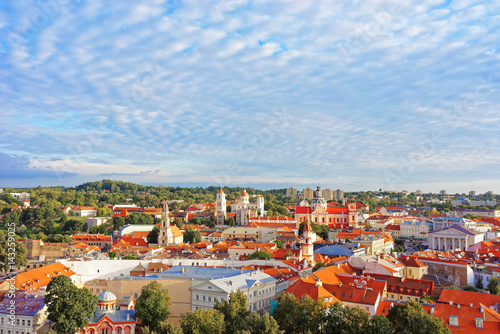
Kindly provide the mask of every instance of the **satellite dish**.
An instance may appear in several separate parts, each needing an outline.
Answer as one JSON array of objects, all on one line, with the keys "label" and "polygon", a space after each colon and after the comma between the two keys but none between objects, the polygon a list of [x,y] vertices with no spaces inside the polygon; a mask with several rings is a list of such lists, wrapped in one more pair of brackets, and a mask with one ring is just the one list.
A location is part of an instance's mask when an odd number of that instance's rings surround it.
[{"label": "satellite dish", "polygon": [[355,278],[354,283],[358,284],[358,280],[356,279]]},{"label": "satellite dish", "polygon": [[366,285],[368,283],[364,280],[360,283],[362,283],[362,285]]}]

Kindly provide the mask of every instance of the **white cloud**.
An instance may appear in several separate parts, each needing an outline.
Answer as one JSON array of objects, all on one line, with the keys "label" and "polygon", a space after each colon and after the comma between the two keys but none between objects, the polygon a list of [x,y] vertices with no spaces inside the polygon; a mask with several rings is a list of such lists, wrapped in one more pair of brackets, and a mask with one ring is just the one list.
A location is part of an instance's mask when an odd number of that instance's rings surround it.
[{"label": "white cloud", "polygon": [[[497,94],[489,94],[470,111],[480,116],[449,125],[442,115],[452,113],[455,105],[474,96],[478,77],[495,72],[498,66],[498,54],[495,50],[500,20],[487,14],[493,12],[495,4],[452,3],[449,10],[441,1],[415,1],[410,3],[375,1],[342,2],[334,1],[244,1],[230,0],[200,2],[192,0],[175,5],[162,1],[131,6],[116,2],[86,1],[54,16],[49,25],[36,31],[31,41],[20,41],[2,57],[8,62],[0,88],[0,100],[5,111],[0,114],[0,141],[9,145],[9,152],[19,152],[31,157],[36,168],[64,168],[86,176],[98,175],[97,170],[132,176],[160,170],[169,172],[150,175],[151,179],[183,175],[190,180],[204,181],[211,175],[227,176],[235,182],[286,180],[291,175],[291,182],[307,182],[316,179],[335,181],[333,175],[347,184],[375,179],[371,184],[384,182],[384,172],[397,168],[399,162],[435,131],[450,130],[447,136],[456,146],[441,142],[435,156],[426,157],[419,168],[432,176],[440,165],[452,170],[483,168],[485,163],[475,160],[460,160],[455,151],[471,150],[470,143],[498,155],[498,145],[489,140],[499,120],[494,111],[499,99]],[[28,15],[20,8],[10,16],[20,21]],[[404,180],[414,183],[415,173]]]}]

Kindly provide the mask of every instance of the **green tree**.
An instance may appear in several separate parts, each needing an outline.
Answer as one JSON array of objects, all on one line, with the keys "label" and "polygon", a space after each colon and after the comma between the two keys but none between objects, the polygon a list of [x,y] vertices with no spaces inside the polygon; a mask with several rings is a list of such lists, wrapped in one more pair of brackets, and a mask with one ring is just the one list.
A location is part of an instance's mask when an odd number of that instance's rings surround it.
[{"label": "green tree", "polygon": [[478,275],[476,281],[475,285],[477,289],[482,290],[484,288],[482,278],[480,275]]},{"label": "green tree", "polygon": [[461,289],[464,291],[474,292],[478,292],[478,289],[476,287],[469,285],[466,286]]},{"label": "green tree", "polygon": [[231,227],[236,226],[236,224],[233,216],[229,216],[229,218],[225,220],[225,224]]},{"label": "green tree", "polygon": [[109,259],[113,259],[117,257],[118,257],[119,253],[118,255],[118,252],[113,250],[114,251],[110,251],[108,254],[108,256],[111,258]]},{"label": "green tree", "polygon": [[[252,312],[248,319],[248,323],[246,331],[251,334],[283,334],[285,331],[280,330],[278,325],[275,319],[267,314],[262,315],[262,316],[255,312]],[[226,333],[232,333],[227,331],[226,331]]]},{"label": "green tree", "polygon": [[392,324],[396,333],[433,334],[446,334],[451,333],[449,329],[442,319],[430,315],[425,312],[420,304],[412,301],[405,304],[395,304],[389,311],[387,317]]},{"label": "green tree", "polygon": [[46,220],[43,224],[44,231],[48,234],[54,233],[56,230],[56,225],[54,221],[52,220]]},{"label": "green tree", "polygon": [[143,327],[142,332],[142,334],[183,334],[181,327],[173,325],[173,324],[167,321],[165,321],[160,323],[158,328],[157,331],[153,331],[147,326]]},{"label": "green tree", "polygon": [[118,230],[118,229],[126,224],[125,219],[125,218],[121,216],[117,216],[112,219],[113,221],[113,226],[114,230]]},{"label": "green tree", "polygon": [[97,216],[100,217],[108,217],[112,216],[112,210],[109,208],[107,207],[97,208]]},{"label": "green tree", "polygon": [[299,300],[294,296],[288,293],[282,293],[278,298],[277,306],[273,312],[273,316],[278,324],[280,329],[287,333],[300,333],[304,334],[309,333],[318,333],[324,317],[324,311],[326,307],[323,300],[315,301],[311,297],[307,296]]},{"label": "green tree", "polygon": [[190,226],[184,233],[183,238],[184,243],[193,243],[200,242],[201,240],[201,234],[198,230],[194,230],[193,227]]},{"label": "green tree", "polygon": [[108,233],[107,226],[102,224],[100,225],[91,227],[89,231],[90,234],[102,234],[106,235]]},{"label": "green tree", "polygon": [[500,280],[495,276],[491,276],[491,277],[488,284],[486,288],[490,293],[490,294],[499,295],[500,293]]},{"label": "green tree", "polygon": [[[311,223],[311,227],[314,232],[323,239],[326,240],[328,240],[328,234],[330,230],[330,229],[328,225],[319,224],[315,223]],[[303,227],[304,229],[305,222],[302,222],[299,226],[299,234],[300,236],[303,232]]]},{"label": "green tree", "polygon": [[258,251],[249,255],[248,257],[249,261],[250,259],[254,259],[267,260],[271,258],[271,254],[268,252],[263,250],[259,250],[261,251]]},{"label": "green tree", "polygon": [[150,232],[147,237],[147,240],[148,244],[157,244],[158,242],[158,237],[160,230],[158,226],[155,226]]},{"label": "green tree", "polygon": [[364,333],[367,334],[382,334],[391,333],[393,332],[393,328],[391,322],[383,315],[376,315],[372,317],[371,318],[369,323],[364,329]]},{"label": "green tree", "polygon": [[225,327],[225,333],[237,333],[238,331],[245,330],[248,326],[248,318],[251,313],[247,308],[247,299],[243,292],[239,290],[230,293],[228,300],[217,301],[215,304],[214,309],[220,312],[224,317]]},{"label": "green tree", "polygon": [[183,334],[221,334],[225,333],[224,315],[214,309],[208,309],[200,308],[192,312],[190,311],[181,315],[181,319],[180,321]]},{"label": "green tree", "polygon": [[168,290],[162,288],[162,286],[156,281],[152,281],[141,289],[141,293],[135,305],[135,316],[140,319],[143,326],[148,326],[150,330],[158,332],[162,322],[166,321],[170,313],[170,303],[171,299],[168,294]]},{"label": "green tree", "polygon": [[209,219],[204,223],[210,228],[215,228],[216,225],[213,219],[211,218]]},{"label": "green tree", "polygon": [[180,219],[176,219],[175,218],[174,223],[178,228],[182,228],[186,225],[185,224],[184,220]]},{"label": "green tree", "polygon": [[49,320],[56,323],[53,328],[58,334],[75,333],[80,329],[84,327],[87,323],[87,318],[91,317],[93,312],[96,308],[98,300],[97,296],[95,296],[86,288],[79,288],[74,285],[69,277],[61,275],[51,279],[47,287],[47,293],[44,301],[47,306],[48,316]]},{"label": "green tree", "polygon": [[70,219],[65,222],[62,229],[64,233],[65,232],[72,234],[79,232],[85,232],[89,229],[87,225],[84,221],[75,219]]},{"label": "green tree", "polygon": [[[17,241],[15,237],[8,237],[2,230],[2,235],[0,238],[0,271],[14,271],[14,267],[10,267],[12,262],[15,269],[17,269],[25,266],[27,262],[27,256],[28,252],[25,245]],[[9,248],[12,250],[14,248],[15,252],[9,252]],[[14,247],[11,247],[13,243]]]},{"label": "green tree", "polygon": [[314,266],[312,270],[314,272],[322,268],[330,266],[330,264],[326,264],[321,262],[317,262]]},{"label": "green tree", "polygon": [[276,239],[275,241],[276,243],[276,247],[280,249],[284,248],[283,247],[283,244],[281,240]]},{"label": "green tree", "polygon": [[137,259],[137,257],[131,254],[127,254],[124,258],[123,256],[123,259],[128,260],[133,260]]}]

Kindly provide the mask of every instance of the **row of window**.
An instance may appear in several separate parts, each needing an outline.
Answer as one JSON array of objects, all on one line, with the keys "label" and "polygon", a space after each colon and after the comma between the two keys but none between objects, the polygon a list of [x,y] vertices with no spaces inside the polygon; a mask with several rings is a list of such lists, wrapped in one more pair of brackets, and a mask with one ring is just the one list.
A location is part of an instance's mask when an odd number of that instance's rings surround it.
[{"label": "row of window", "polygon": [[[19,318],[17,318],[16,325],[19,326],[26,326],[30,327],[31,325],[31,320],[27,320],[23,319],[22,320],[21,322]],[[0,323],[3,324],[4,324],[4,319],[2,316],[0,319]]]},{"label": "row of window", "polygon": [[[18,334],[26,334],[30,333],[30,329],[26,329],[26,332],[21,331],[23,332],[16,331],[15,333]],[[4,330],[2,328],[0,331],[0,334],[4,334]],[[11,334],[11,330],[9,330],[8,329],[7,334]]]}]

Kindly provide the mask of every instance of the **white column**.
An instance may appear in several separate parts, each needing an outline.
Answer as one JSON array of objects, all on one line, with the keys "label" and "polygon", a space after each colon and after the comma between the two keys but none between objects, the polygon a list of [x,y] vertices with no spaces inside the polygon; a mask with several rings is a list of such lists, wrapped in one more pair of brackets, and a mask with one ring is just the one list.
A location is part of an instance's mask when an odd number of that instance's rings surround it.
[{"label": "white column", "polygon": [[439,251],[440,247],[440,238],[438,237],[434,237],[435,242],[434,249],[438,249]]},{"label": "white column", "polygon": [[453,250],[456,248],[455,243],[455,238],[452,239]]}]

